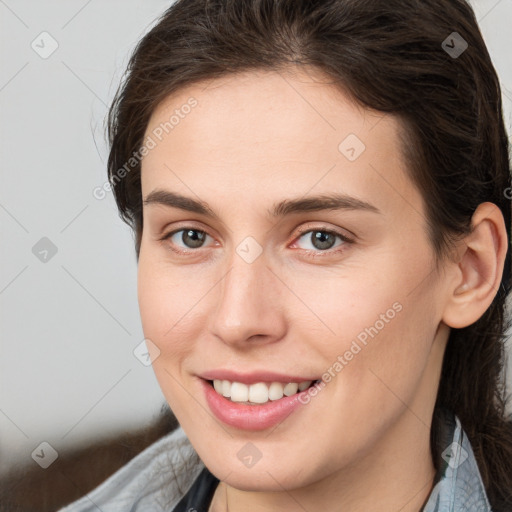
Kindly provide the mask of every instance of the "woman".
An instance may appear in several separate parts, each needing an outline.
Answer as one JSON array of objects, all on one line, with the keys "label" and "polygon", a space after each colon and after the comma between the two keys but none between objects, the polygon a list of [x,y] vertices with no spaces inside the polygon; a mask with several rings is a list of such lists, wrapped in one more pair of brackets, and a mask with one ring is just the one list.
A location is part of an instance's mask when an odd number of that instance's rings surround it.
[{"label": "woman", "polygon": [[137,46],[109,116],[110,143],[109,177],[121,215],[134,228],[138,261],[139,306],[149,354],[160,386],[181,427],[144,451],[89,495],[62,510],[286,511],[469,511],[512,511],[512,422],[506,417],[503,366],[506,298],[510,288],[510,165],[498,81],[471,8],[462,0],[303,0],[182,0],[174,4]]}]

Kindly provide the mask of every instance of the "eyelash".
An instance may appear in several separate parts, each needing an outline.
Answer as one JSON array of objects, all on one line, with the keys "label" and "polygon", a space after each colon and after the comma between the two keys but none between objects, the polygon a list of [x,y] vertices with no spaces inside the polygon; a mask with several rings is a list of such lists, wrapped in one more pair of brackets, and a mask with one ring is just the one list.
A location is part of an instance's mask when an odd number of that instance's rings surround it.
[{"label": "eyelash", "polygon": [[[294,239],[294,243],[308,233],[320,232],[326,234],[332,235],[340,239],[343,243],[336,247],[323,250],[302,250],[312,258],[330,256],[346,250],[345,245],[347,244],[351,244],[355,241],[345,235],[335,230],[324,227],[308,227],[306,228],[300,228],[298,231],[299,235]],[[189,230],[198,232],[207,236],[211,236],[205,231],[191,226],[186,226],[168,233],[158,239],[163,242],[170,240],[175,234]],[[196,249],[180,250],[171,247],[171,250],[181,255],[188,255],[202,249],[202,247]]]}]

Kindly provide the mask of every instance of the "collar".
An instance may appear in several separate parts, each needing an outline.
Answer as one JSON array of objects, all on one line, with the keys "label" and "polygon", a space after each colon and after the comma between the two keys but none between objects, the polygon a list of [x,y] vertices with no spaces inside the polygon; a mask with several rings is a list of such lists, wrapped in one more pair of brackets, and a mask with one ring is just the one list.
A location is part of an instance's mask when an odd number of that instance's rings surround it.
[{"label": "collar", "polygon": [[438,471],[432,491],[424,507],[421,512],[492,512],[485,489],[470,442],[461,425],[459,418],[452,413],[444,410],[442,428],[438,446],[439,450]]}]

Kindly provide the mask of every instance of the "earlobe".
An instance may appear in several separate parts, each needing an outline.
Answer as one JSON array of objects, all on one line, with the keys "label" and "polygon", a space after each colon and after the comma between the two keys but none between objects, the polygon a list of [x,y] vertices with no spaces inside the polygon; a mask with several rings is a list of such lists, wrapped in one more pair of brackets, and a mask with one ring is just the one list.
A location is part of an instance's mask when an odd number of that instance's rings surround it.
[{"label": "earlobe", "polygon": [[485,312],[491,304],[500,286],[508,244],[507,233],[502,213],[496,205],[487,202],[479,205],[472,216],[472,231],[460,243],[460,251],[458,261],[453,263],[456,265],[452,287],[448,290],[449,294],[443,317],[443,321],[452,328],[461,328],[469,326],[478,320]]}]

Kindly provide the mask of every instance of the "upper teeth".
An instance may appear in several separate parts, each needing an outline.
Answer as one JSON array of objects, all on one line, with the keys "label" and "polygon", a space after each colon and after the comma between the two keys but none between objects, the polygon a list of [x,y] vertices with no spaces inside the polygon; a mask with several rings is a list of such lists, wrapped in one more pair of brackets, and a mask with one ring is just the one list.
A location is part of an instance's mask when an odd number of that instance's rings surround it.
[{"label": "upper teeth", "polygon": [[276,400],[280,399],[284,396],[290,396],[306,389],[311,385],[312,381],[305,381],[298,383],[289,383],[283,384],[279,382],[273,382],[269,384],[262,382],[247,385],[243,383],[215,379],[213,383],[215,391],[225,397],[230,399],[234,402],[248,402],[262,404],[272,400]]}]

